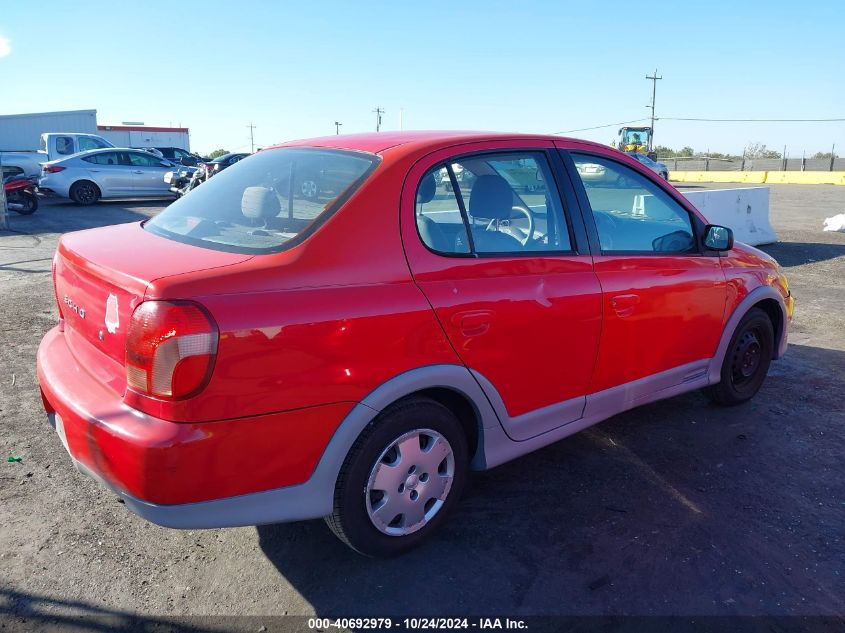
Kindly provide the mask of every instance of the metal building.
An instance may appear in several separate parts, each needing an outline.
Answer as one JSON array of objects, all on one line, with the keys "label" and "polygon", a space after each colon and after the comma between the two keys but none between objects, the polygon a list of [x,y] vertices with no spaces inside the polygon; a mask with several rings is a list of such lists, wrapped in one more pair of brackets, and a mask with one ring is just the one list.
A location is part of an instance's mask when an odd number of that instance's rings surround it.
[{"label": "metal building", "polygon": [[142,125],[98,125],[96,133],[119,147],[177,147],[190,151],[189,136],[189,129],[180,127],[158,127]]},{"label": "metal building", "polygon": [[85,110],[5,115],[0,115],[0,151],[33,151],[39,149],[41,134],[47,132],[70,132],[98,134],[96,116],[96,110]]}]

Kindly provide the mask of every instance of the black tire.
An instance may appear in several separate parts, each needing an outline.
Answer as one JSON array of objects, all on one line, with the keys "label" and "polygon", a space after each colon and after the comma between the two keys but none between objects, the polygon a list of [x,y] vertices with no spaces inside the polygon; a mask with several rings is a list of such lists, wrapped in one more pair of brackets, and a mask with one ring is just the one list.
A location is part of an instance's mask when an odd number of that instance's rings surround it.
[{"label": "black tire", "polygon": [[[335,492],[333,513],[325,519],[332,531],[346,544],[363,555],[374,557],[388,557],[397,555],[416,546],[431,535],[443,522],[458,502],[466,482],[468,463],[467,441],[461,424],[449,409],[437,402],[426,398],[410,398],[391,405],[366,427],[350,450],[339,474]],[[442,503],[430,518],[425,517],[421,527],[419,523],[406,527],[402,525],[406,515],[398,514],[395,518],[397,522],[384,527],[391,530],[416,530],[405,534],[388,534],[376,526],[375,519],[370,518],[370,509],[386,498],[386,494],[368,490],[370,480],[379,465],[394,467],[387,463],[392,444],[402,438],[417,432],[439,434],[451,450],[453,470],[451,486],[446,489]],[[401,477],[405,477],[405,465],[410,462],[414,468],[408,470],[408,479],[400,484],[395,497],[402,503],[409,504],[404,495],[414,504],[418,499],[424,509],[437,503],[434,498],[425,499],[426,484],[430,479],[425,465],[417,471],[411,458],[406,463],[398,451],[394,460]],[[448,455],[439,463],[438,472],[448,460]],[[421,454],[425,455],[426,445],[420,440]],[[411,472],[418,472],[418,479],[411,481]],[[432,487],[437,483],[431,477]],[[422,496],[414,489],[418,486]]]},{"label": "black tire", "polygon": [[98,186],[93,182],[85,180],[74,182],[70,189],[70,196],[73,201],[80,205],[89,205],[94,204],[101,198],[101,192]]},{"label": "black tire", "polygon": [[39,203],[36,195],[28,192],[22,192],[6,199],[10,203],[14,203],[19,206],[14,210],[21,215],[32,215],[38,208]]},{"label": "black tire", "polygon": [[759,391],[766,377],[774,352],[774,328],[768,315],[760,308],[752,308],[741,320],[730,341],[721,370],[720,382],[705,389],[705,392],[713,402],[725,406],[734,406],[748,401]]}]

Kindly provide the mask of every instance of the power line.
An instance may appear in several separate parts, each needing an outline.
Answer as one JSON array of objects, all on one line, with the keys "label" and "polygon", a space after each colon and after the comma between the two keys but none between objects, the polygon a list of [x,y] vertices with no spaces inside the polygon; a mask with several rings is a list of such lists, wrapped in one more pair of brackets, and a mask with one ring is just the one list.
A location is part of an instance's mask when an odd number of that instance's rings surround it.
[{"label": "power line", "polygon": [[746,119],[739,118],[735,119],[729,118],[700,118],[678,117],[659,117],[658,120],[687,121],[714,122],[844,122],[845,118],[823,118],[801,119]]},{"label": "power line", "polygon": [[[821,118],[799,119],[747,119],[719,118],[667,117],[663,116],[654,118],[659,121],[681,121],[704,122],[845,122],[845,117],[841,118]],[[566,134],[576,132],[593,130],[640,122],[648,119],[643,118],[633,120],[588,127],[556,132],[551,134]]]},{"label": "power line", "polygon": [[643,118],[638,119],[607,124],[590,127],[575,129],[564,131],[555,132],[552,134],[566,134],[574,132],[586,131],[590,130],[599,129],[634,123],[641,122],[649,119]]}]

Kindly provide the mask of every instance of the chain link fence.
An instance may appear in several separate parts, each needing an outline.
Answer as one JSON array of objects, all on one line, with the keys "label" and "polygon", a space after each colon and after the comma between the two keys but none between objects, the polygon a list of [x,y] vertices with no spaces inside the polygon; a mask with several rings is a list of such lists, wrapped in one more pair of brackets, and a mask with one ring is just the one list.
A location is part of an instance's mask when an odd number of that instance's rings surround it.
[{"label": "chain link fence", "polygon": [[701,157],[658,157],[658,161],[664,163],[672,171],[838,171],[845,170],[845,158],[836,158],[832,160],[828,158],[820,159],[807,158],[745,159],[732,159]]}]

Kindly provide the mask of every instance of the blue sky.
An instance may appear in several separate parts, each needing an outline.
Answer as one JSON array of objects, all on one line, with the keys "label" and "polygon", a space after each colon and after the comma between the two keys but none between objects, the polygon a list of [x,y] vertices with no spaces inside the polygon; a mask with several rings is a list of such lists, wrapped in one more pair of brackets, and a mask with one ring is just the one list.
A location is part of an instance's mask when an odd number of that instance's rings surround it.
[{"label": "blue sky", "polygon": [[[0,38],[8,41],[8,54],[0,57],[0,114],[95,108],[101,125],[130,121],[191,127],[192,149],[205,152],[221,147],[231,150],[249,148],[249,122],[256,124],[256,145],[334,133],[334,120],[343,122],[343,133],[373,130],[376,105],[386,109],[383,129],[398,129],[401,109],[405,129],[476,129],[551,133],[647,117],[652,84],[643,77],[658,67],[657,116],[720,118],[845,118],[845,10],[839,2],[720,2],[507,2],[463,0],[459,2],[204,1],[196,4],[142,0],[114,2],[40,0],[36,3],[4,2],[0,6]],[[707,123],[657,121],[656,143],[738,153],[751,140],[794,155],[827,151],[835,141],[839,155],[845,155],[845,123]],[[614,140],[616,126],[570,134],[603,142]]]}]

